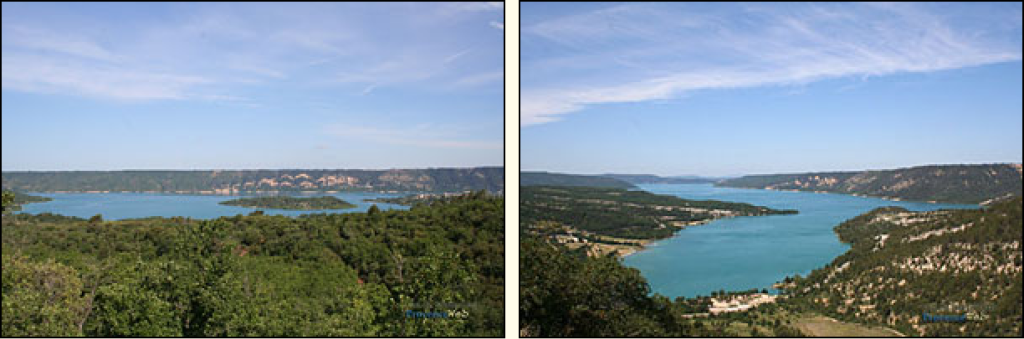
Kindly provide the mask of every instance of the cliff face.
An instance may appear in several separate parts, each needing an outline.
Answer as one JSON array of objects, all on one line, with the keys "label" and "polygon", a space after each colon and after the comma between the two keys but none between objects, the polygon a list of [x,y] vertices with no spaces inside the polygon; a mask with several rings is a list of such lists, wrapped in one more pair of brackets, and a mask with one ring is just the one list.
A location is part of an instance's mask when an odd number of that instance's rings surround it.
[{"label": "cliff face", "polygon": [[786,190],[817,191],[874,196],[892,199],[976,204],[1010,195],[1020,195],[1022,187],[1022,173],[1020,164],[993,164],[989,165],[947,165],[927,166],[878,171],[850,172],[831,172],[796,174],[764,175],[747,176],[722,181],[717,185],[732,187]]},{"label": "cliff face", "polygon": [[504,169],[500,167],[476,168],[357,170],[241,170],[219,171],[125,171],[101,172],[3,172],[3,187],[21,191],[50,192],[60,191],[81,192],[185,192],[226,194],[243,191],[314,190],[387,190],[410,191],[453,191],[476,190],[502,191],[504,187]]}]

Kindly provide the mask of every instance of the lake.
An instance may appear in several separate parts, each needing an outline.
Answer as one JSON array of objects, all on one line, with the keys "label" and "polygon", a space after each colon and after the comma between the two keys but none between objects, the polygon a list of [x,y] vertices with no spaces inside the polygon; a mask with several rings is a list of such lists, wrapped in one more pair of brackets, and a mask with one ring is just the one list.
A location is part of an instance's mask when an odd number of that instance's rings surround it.
[{"label": "lake", "polygon": [[392,194],[368,192],[344,192],[327,194],[295,194],[291,196],[333,196],[357,205],[356,209],[301,211],[262,208],[258,209],[221,205],[218,202],[245,197],[251,197],[260,195],[196,195],[145,193],[28,193],[34,195],[49,197],[55,199],[49,202],[24,204],[22,213],[38,214],[44,212],[86,218],[100,214],[107,220],[116,220],[156,216],[167,217],[181,216],[202,219],[210,219],[223,216],[246,215],[259,209],[268,215],[277,215],[294,216],[313,213],[341,213],[364,212],[375,203],[381,210],[398,209],[408,209],[408,207],[394,204],[365,202],[364,199],[402,196],[413,193]]},{"label": "lake", "polygon": [[934,204],[915,202],[905,202],[838,194],[747,189],[716,187],[710,184],[651,184],[637,186],[652,193],[676,196],[687,199],[741,202],[781,209],[796,209],[800,214],[719,219],[702,226],[692,226],[682,230],[673,237],[653,243],[647,249],[623,258],[624,265],[639,269],[652,287],[652,291],[669,297],[706,295],[722,289],[729,291],[767,288],[789,275],[801,274],[805,276],[814,269],[822,267],[847,250],[848,245],[840,243],[832,228],[844,221],[881,206],[899,206],[914,211],[925,211],[946,208],[978,208],[974,205]]}]

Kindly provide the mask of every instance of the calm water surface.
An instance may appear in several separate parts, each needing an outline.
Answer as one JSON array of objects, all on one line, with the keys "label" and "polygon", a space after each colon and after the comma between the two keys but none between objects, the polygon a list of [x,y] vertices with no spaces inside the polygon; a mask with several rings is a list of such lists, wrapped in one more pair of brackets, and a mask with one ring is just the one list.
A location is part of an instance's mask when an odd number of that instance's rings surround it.
[{"label": "calm water surface", "polygon": [[250,197],[256,195],[229,196],[213,195],[195,195],[144,193],[29,193],[33,195],[49,197],[55,199],[50,202],[23,204],[23,213],[37,214],[45,212],[85,218],[100,214],[107,220],[116,220],[156,216],[169,217],[179,216],[206,219],[241,214],[245,215],[260,209],[269,215],[279,215],[294,216],[313,213],[339,213],[364,212],[375,203],[381,210],[394,209],[408,209],[407,206],[382,203],[365,202],[364,199],[403,196],[407,194],[391,194],[367,192],[346,192],[342,193],[301,195],[297,194],[293,196],[334,196],[356,205],[356,209],[301,211],[262,208],[256,209],[234,206],[219,205],[219,202],[243,197]]},{"label": "calm water surface", "polygon": [[832,229],[843,221],[882,206],[900,206],[916,212],[946,208],[978,208],[974,205],[961,205],[902,202],[845,195],[716,187],[710,184],[651,184],[639,185],[641,189],[658,194],[672,195],[688,199],[705,200],[709,199],[747,203],[781,209],[796,209],[801,213],[793,215],[729,218],[714,221],[706,225],[689,227],[677,233],[674,237],[653,243],[644,251],[628,256],[624,260],[625,265],[638,268],[651,285],[653,291],[669,297],[707,295],[714,291],[770,288],[773,283],[795,274],[807,275],[811,270],[822,267],[847,250],[848,245],[840,243]]}]

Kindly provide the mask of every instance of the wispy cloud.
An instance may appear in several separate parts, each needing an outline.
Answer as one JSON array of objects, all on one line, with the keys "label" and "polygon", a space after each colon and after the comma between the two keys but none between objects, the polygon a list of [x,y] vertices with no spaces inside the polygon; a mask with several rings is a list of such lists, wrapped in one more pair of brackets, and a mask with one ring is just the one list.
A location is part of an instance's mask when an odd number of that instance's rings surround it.
[{"label": "wispy cloud", "polygon": [[18,45],[26,49],[42,52],[53,53],[105,61],[117,61],[121,58],[88,38],[73,33],[67,34],[60,34],[48,31],[44,29],[4,23],[3,28],[5,44]]},{"label": "wispy cloud", "polygon": [[192,95],[188,88],[211,82],[205,77],[141,71],[112,66],[104,67],[95,65],[87,66],[81,63],[37,57],[32,58],[3,54],[3,73],[2,84],[3,88],[30,92],[51,93],[69,93],[89,96],[128,100],[169,99],[183,99]]},{"label": "wispy cloud", "polygon": [[656,4],[626,4],[540,22],[524,30],[524,48],[529,50],[529,43],[559,46],[551,55],[524,57],[521,125],[526,126],[558,121],[566,114],[584,110],[588,105],[634,102],[671,98],[693,90],[802,84],[829,78],[852,76],[879,76],[903,72],[924,72],[958,68],[1021,59],[1020,12],[1000,13],[998,8],[986,11],[987,25],[964,25],[955,13],[942,12],[937,6],[917,4],[845,4],[737,5],[727,10],[703,10],[696,5],[687,7]]},{"label": "wispy cloud", "polygon": [[[484,23],[501,14],[501,3],[433,4],[397,4],[311,4],[299,5],[263,4],[181,5],[180,10],[158,15],[143,8],[138,14],[147,18],[144,24],[134,24],[125,29],[122,23],[86,17],[73,20],[50,22],[16,14],[24,7],[4,5],[3,42],[3,88],[7,90],[69,94],[109,99],[162,100],[202,99],[209,92],[237,92],[222,94],[242,96],[247,87],[265,87],[287,82],[292,86],[332,86],[355,96],[381,86],[403,86],[411,88],[434,88],[439,83],[448,85],[500,63],[500,56],[488,48],[492,44],[477,42],[460,33],[476,22]],[[424,12],[447,11],[447,20],[418,20]]]},{"label": "wispy cloud", "polygon": [[449,56],[444,59],[443,63],[446,64],[450,63],[458,59],[472,50],[472,48],[468,48],[466,49],[458,52]]},{"label": "wispy cloud", "polygon": [[504,25],[502,22],[494,21],[490,21],[489,24],[492,27],[500,30],[504,30]]},{"label": "wispy cloud", "polygon": [[327,134],[337,137],[368,142],[404,146],[451,149],[501,150],[503,146],[500,141],[476,140],[469,140],[451,137],[459,134],[458,129],[447,126],[439,126],[431,124],[420,124],[412,127],[402,128],[369,126],[348,124],[331,124],[324,129]]},{"label": "wispy cloud", "polygon": [[469,75],[459,79],[453,83],[457,86],[475,86],[492,82],[500,81],[504,79],[504,70],[497,70],[495,71],[488,71]]}]

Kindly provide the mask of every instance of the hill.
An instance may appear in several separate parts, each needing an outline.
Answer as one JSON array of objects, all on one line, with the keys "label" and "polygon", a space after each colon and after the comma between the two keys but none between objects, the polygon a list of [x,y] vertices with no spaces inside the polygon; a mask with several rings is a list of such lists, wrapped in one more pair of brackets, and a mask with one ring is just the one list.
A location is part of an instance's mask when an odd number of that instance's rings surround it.
[{"label": "hill", "polygon": [[731,187],[785,190],[816,191],[873,196],[892,199],[954,203],[976,204],[1010,195],[1020,195],[1022,188],[1022,171],[1021,164],[987,164],[985,165],[939,165],[905,168],[890,170],[877,170],[857,172],[825,172],[796,174],[754,175],[720,181],[717,185]]},{"label": "hill", "polygon": [[580,186],[593,187],[622,188],[624,189],[635,188],[635,185],[629,183],[618,179],[601,176],[591,175],[578,175],[543,172],[520,172],[520,186]]},{"label": "hill", "polygon": [[645,174],[605,174],[601,176],[617,179],[633,184],[689,184],[712,183],[717,182],[718,179],[699,177],[663,177],[655,175]]},{"label": "hill", "polygon": [[572,242],[571,246],[593,246],[599,252],[614,251],[626,253],[639,249],[648,241],[668,237],[684,227],[701,224],[715,219],[727,217],[798,213],[792,210],[776,210],[755,205],[710,200],[704,201],[684,199],[672,196],[654,194],[644,191],[634,191],[611,188],[549,186],[529,186],[520,188],[520,232],[540,236],[562,242]]},{"label": "hill", "polygon": [[215,194],[231,194],[241,192],[272,191],[337,191],[346,190],[369,191],[459,191],[473,190],[504,191],[504,167],[482,167],[475,168],[396,169],[386,170],[228,170],[182,171],[83,171],[61,172],[2,172],[2,184],[5,189],[32,192],[160,192]]},{"label": "hill", "polygon": [[[798,279],[790,289],[793,303],[800,303],[841,320],[894,327],[902,333],[926,336],[1021,336],[1022,312],[1022,239],[1021,198],[1008,199],[979,210],[943,210],[928,212],[912,212],[896,207],[879,208],[845,222],[834,228],[840,239],[852,246],[849,250],[824,268],[816,270],[804,279]],[[924,314],[950,317],[951,322],[925,322]]]}]

